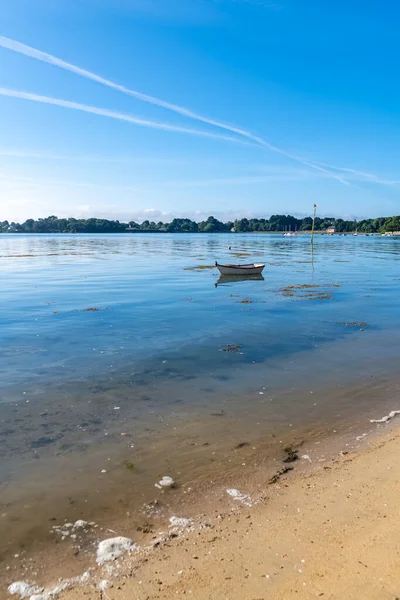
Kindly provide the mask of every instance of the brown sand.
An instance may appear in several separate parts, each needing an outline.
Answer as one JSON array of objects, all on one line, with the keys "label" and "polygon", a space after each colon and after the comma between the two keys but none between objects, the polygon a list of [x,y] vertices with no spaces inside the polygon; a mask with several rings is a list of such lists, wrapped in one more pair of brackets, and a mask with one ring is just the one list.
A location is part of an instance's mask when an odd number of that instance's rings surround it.
[{"label": "brown sand", "polygon": [[400,431],[386,431],[380,439],[372,442],[357,454],[340,455],[322,464],[308,474],[302,474],[266,488],[266,500],[250,508],[238,506],[208,520],[211,527],[187,533],[152,551],[147,558],[133,557],[126,559],[122,575],[103,593],[90,587],[72,590],[64,594],[65,600],[135,600],[170,599],[182,596],[199,600],[241,599],[246,600],[286,600],[315,598],[349,600],[398,600],[400,596],[400,474],[399,453]]}]

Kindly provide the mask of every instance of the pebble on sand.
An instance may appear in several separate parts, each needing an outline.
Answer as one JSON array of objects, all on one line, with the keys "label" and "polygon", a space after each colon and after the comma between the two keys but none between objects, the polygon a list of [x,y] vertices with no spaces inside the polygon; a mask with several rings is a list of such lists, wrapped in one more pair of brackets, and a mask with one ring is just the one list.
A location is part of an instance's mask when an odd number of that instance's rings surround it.
[{"label": "pebble on sand", "polygon": [[89,523],[83,520],[77,520],[74,524],[74,528],[83,528],[87,526],[88,524]]},{"label": "pebble on sand", "polygon": [[169,476],[163,476],[162,478],[155,486],[159,488],[170,488],[175,486],[175,483],[173,479]]}]

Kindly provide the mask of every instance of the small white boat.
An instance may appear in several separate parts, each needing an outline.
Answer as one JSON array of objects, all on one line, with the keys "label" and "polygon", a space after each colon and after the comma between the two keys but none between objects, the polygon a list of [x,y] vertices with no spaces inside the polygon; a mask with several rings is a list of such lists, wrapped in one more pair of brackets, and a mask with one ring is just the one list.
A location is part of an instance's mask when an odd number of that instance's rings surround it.
[{"label": "small white boat", "polygon": [[231,275],[235,276],[242,275],[257,275],[261,274],[266,264],[260,263],[255,263],[238,265],[232,264],[222,265],[217,262],[215,264],[219,271],[223,275]]}]

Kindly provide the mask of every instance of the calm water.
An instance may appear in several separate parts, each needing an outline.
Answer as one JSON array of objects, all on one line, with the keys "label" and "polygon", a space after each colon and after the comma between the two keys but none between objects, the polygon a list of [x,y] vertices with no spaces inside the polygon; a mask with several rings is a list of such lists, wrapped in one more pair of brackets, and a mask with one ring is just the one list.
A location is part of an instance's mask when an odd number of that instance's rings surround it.
[{"label": "calm water", "polygon": [[[103,461],[134,445],[143,463],[142,485],[151,481],[167,460],[160,440],[173,435],[200,435],[202,423],[222,451],[242,431],[250,438],[269,431],[324,426],[361,414],[382,416],[394,398],[382,396],[382,383],[396,376],[400,335],[398,302],[400,278],[400,239],[377,237],[316,237],[312,253],[308,236],[293,238],[271,235],[200,235],[135,234],[129,235],[0,235],[1,302],[0,307],[0,434],[1,450],[2,506],[36,495],[36,502],[43,501],[43,480],[54,476],[53,493],[68,494],[62,485],[84,455],[85,467],[80,463],[81,489],[92,468],[98,474]],[[220,281],[215,269],[195,268],[211,266],[216,262],[266,262],[263,280]],[[188,449],[191,470],[202,458],[193,458]],[[377,381],[374,394],[365,393],[372,385],[371,378]],[[344,323],[363,322],[365,326],[347,327]],[[183,461],[184,452],[180,448],[175,458]],[[144,445],[147,437],[153,439],[154,446]],[[228,353],[226,343],[238,346]],[[168,465],[173,465],[172,449]]]},{"label": "calm water", "polygon": [[[67,381],[111,375],[124,366],[141,369],[146,361],[153,367],[168,374],[173,365],[162,367],[166,360],[178,360],[188,354],[194,357],[191,370],[226,367],[226,357],[215,352],[224,342],[243,345],[242,363],[289,354],[308,347],[317,340],[321,343],[341,337],[347,332],[335,325],[337,321],[368,321],[374,330],[394,329],[400,318],[396,305],[399,286],[400,240],[377,237],[317,237],[312,257],[308,237],[289,239],[267,235],[169,235],[135,234],[101,236],[0,236],[0,269],[2,281],[0,316],[1,338],[0,373],[4,395],[16,385],[30,392],[55,381]],[[185,270],[189,267],[213,265],[216,258],[220,261],[265,261],[264,281],[245,281],[215,285],[218,280],[216,270]],[[321,289],[332,293],[332,300],[310,302],[303,298],[283,297],[278,289],[288,286],[308,283],[323,285],[337,283],[341,287]],[[239,258],[227,250],[229,244],[236,252],[250,255]],[[247,298],[252,304],[241,304]]]}]

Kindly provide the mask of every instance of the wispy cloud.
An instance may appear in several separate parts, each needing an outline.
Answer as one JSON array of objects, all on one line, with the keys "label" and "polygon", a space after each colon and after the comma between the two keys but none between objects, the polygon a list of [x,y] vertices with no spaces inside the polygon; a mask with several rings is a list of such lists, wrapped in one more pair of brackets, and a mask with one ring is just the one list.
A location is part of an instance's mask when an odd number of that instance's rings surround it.
[{"label": "wispy cloud", "polygon": [[[72,162],[85,162],[123,164],[133,165],[134,164],[146,164],[153,165],[157,164],[164,165],[189,165],[198,167],[201,166],[210,166],[214,167],[218,164],[226,167],[226,159],[220,156],[205,158],[192,158],[189,156],[162,156],[153,154],[147,155],[142,154],[138,155],[127,155],[129,154],[111,156],[103,155],[58,154],[54,152],[24,149],[8,148],[0,148],[0,156],[3,157],[21,159],[28,158]],[[231,165],[234,169],[243,166],[247,167],[247,163],[238,162]],[[265,170],[265,164],[261,167]]]},{"label": "wispy cloud", "polygon": [[[179,158],[158,157],[150,156],[136,156],[132,155],[116,156],[88,155],[67,155],[55,153],[22,149],[0,148],[0,156],[10,158],[23,158],[46,159],[59,161],[94,162],[117,163],[163,163],[167,164],[186,163],[185,159]],[[210,159],[209,164],[215,164]]]},{"label": "wispy cloud", "polygon": [[[182,180],[158,182],[156,187],[207,187],[217,185],[244,185],[275,181],[302,181],[321,178],[330,178],[329,174],[324,171],[314,171],[306,169],[252,163],[251,167],[252,171],[260,174],[246,174],[242,176],[209,178],[194,180]],[[0,156],[11,158],[29,158],[71,162],[104,163],[123,165],[140,165],[144,164],[159,165],[195,165],[196,169],[200,166],[215,167],[217,162],[215,158],[209,160],[187,159],[180,157],[175,158],[151,156],[134,156],[69,155],[21,149],[0,148]],[[379,175],[346,167],[341,167],[327,163],[322,163],[318,161],[318,165],[334,170],[345,172],[352,183],[376,183],[391,186],[400,185],[400,179],[389,179]],[[57,183],[63,186],[72,185],[93,187],[97,184],[78,182],[55,181],[46,179],[41,182],[45,185]],[[240,169],[249,167],[248,163],[228,163],[224,160],[221,164],[225,170],[228,166],[232,172],[236,172]],[[30,178],[32,182],[38,180]]]},{"label": "wispy cloud", "polygon": [[50,54],[3,36],[0,36],[0,46],[13,51],[71,72],[98,83],[143,101],[172,111],[186,117],[233,133],[252,141],[269,150],[279,154],[315,170],[325,172],[335,179],[346,185],[351,185],[342,177],[333,173],[329,170],[312,162],[304,160],[303,158],[278,147],[242,128],[226,124],[214,119],[204,116],[189,109],[137,91],[118,84],[101,76],[82,68],[67,62]]},{"label": "wispy cloud", "polygon": [[248,185],[272,182],[275,181],[303,181],[321,177],[327,177],[326,175],[303,170],[295,170],[292,172],[288,172],[284,173],[280,172],[257,176],[251,175],[246,175],[234,177],[227,177],[196,180],[183,180],[160,183],[162,187],[186,188],[195,187],[207,187],[237,185]]},{"label": "wispy cloud", "polygon": [[68,187],[99,188],[103,190],[107,189],[113,191],[119,190],[140,192],[144,189],[131,185],[120,185],[99,183],[95,183],[84,181],[62,180],[47,178],[43,179],[39,178],[24,176],[17,176],[6,174],[0,174],[0,183],[3,185],[12,186],[15,184],[21,184],[30,187],[46,187],[51,186]]},{"label": "wispy cloud", "polygon": [[131,115],[97,107],[82,104],[70,101],[59,99],[7,88],[0,88],[0,95],[22,99],[71,109],[94,114],[132,123],[141,126],[167,131],[183,133],[239,143],[243,141],[233,137],[172,125],[165,123],[137,118]]},{"label": "wispy cloud", "polygon": [[6,157],[19,158],[49,158],[59,160],[68,158],[65,156],[54,154],[45,153],[37,152],[22,150],[4,149],[0,149],[0,156]]},{"label": "wispy cloud", "polygon": [[219,177],[210,179],[158,181],[150,186],[139,187],[134,185],[124,185],[109,183],[94,183],[85,181],[61,180],[49,178],[41,178],[17,175],[5,173],[0,174],[0,184],[14,185],[14,183],[25,184],[30,187],[64,186],[91,188],[100,188],[105,190],[122,191],[130,191],[143,192],[157,189],[170,188],[195,188],[236,185],[248,185],[278,181],[302,181],[317,177],[326,177],[325,175],[304,170],[297,169],[293,170],[278,170],[269,174],[259,175],[248,175],[228,177]]}]

